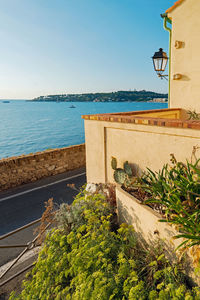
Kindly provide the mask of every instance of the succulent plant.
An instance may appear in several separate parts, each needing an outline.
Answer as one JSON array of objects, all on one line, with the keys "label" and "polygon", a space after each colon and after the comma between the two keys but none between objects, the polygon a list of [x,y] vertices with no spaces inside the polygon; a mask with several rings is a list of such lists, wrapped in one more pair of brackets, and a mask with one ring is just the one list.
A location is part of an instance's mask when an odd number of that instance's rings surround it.
[{"label": "succulent plant", "polygon": [[188,116],[188,119],[191,120],[200,120],[200,114],[195,111],[196,110],[192,111],[188,110],[187,112]]},{"label": "succulent plant", "polygon": [[111,162],[111,166],[113,170],[116,170],[117,168],[117,159],[114,157],[112,157]]},{"label": "succulent plant", "polygon": [[128,162],[127,160],[124,164],[124,169],[125,173],[129,176],[133,176],[132,168],[131,167],[129,163]]},{"label": "succulent plant", "polygon": [[117,168],[114,173],[114,178],[116,182],[122,185],[123,185],[127,177],[127,175],[124,171],[123,169],[119,168]]},{"label": "succulent plant", "polygon": [[114,179],[118,184],[123,185],[126,187],[130,187],[133,183],[134,181],[132,169],[128,161],[124,162],[123,167],[124,165],[124,169],[120,168],[117,168],[117,159],[114,157],[112,157],[111,164],[112,169],[114,170],[114,175],[113,173]]}]

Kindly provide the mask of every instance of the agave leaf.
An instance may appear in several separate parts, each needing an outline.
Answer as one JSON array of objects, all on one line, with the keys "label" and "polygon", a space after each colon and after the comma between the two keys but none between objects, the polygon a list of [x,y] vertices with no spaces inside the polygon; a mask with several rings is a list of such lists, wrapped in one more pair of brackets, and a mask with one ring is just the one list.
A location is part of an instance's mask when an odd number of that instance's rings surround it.
[{"label": "agave leaf", "polygon": [[149,204],[153,203],[156,204],[154,203],[161,204],[162,204],[162,201],[154,199],[148,199],[144,201],[146,202],[144,203]]},{"label": "agave leaf", "polygon": [[184,244],[186,249],[188,247],[186,245],[188,244],[188,240],[186,240],[180,244],[175,250],[176,250],[180,249]]},{"label": "agave leaf", "polygon": [[200,236],[187,234],[179,234],[181,235],[177,235],[173,238],[177,239],[180,238],[184,238],[193,240],[197,240],[200,241]]},{"label": "agave leaf", "polygon": [[194,165],[190,164],[190,166],[195,167],[193,168],[197,167],[200,161],[200,159],[197,159]]},{"label": "agave leaf", "polygon": [[157,179],[156,173],[157,175],[156,171],[155,174],[151,169],[147,168],[147,169],[149,172],[148,176],[149,174],[153,175],[151,176],[155,178],[156,181]]}]

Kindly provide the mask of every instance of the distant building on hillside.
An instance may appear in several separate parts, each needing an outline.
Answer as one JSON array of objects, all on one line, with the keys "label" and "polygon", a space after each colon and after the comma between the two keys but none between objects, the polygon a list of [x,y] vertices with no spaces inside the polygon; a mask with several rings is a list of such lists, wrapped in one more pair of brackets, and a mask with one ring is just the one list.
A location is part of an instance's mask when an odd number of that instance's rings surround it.
[{"label": "distant building on hillside", "polygon": [[168,99],[166,98],[154,98],[151,100],[148,101],[151,102],[155,102],[164,103],[168,101]]},{"label": "distant building on hillside", "polygon": [[154,100],[153,98],[154,102],[167,102],[169,100],[166,98],[154,98]]}]

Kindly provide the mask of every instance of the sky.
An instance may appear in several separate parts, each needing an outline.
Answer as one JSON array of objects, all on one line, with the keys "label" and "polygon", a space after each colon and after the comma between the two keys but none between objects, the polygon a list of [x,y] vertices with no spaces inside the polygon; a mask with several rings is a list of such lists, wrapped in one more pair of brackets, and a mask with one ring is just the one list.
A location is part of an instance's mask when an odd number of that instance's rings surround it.
[{"label": "sky", "polygon": [[39,0],[0,0],[0,99],[31,99],[41,95],[98,92],[109,92],[121,90],[149,90],[157,92],[168,92],[168,82],[158,78],[153,68],[151,56],[161,47],[168,53],[169,41],[169,34],[163,28],[163,22],[160,16],[169,7],[173,5],[175,0]]}]

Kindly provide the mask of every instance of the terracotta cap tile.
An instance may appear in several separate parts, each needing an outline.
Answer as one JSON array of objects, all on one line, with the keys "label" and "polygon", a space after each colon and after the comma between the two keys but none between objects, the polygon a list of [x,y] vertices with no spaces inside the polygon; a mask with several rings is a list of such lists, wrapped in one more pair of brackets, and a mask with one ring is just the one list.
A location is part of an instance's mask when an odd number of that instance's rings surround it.
[{"label": "terracotta cap tile", "polygon": [[185,0],[179,0],[175,2],[173,6],[171,6],[168,10],[167,8],[166,13],[170,13],[171,12],[183,2]]},{"label": "terracotta cap tile", "polygon": [[[131,116],[130,114],[125,112],[126,113],[110,113],[91,115],[85,115],[81,117],[86,120],[99,121],[115,122],[120,123],[134,123],[138,125],[162,126],[167,127],[195,129],[200,130],[200,121],[192,120],[171,119],[159,117],[142,116],[139,116],[136,114],[140,112],[131,112]],[[166,111],[181,110],[179,109],[165,109],[165,112]],[[164,110],[154,110],[157,111],[164,111]],[[144,111],[146,112],[150,112],[150,110],[148,111]]]}]

